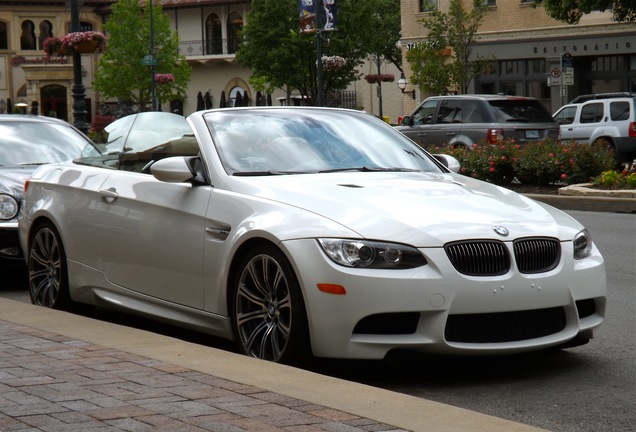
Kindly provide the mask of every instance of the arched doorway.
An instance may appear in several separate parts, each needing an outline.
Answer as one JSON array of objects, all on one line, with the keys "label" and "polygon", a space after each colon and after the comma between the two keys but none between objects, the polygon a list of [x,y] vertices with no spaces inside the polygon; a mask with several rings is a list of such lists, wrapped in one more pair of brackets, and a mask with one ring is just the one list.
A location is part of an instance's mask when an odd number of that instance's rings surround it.
[{"label": "arched doorway", "polygon": [[53,84],[47,85],[41,88],[41,93],[40,97],[42,105],[41,108],[41,114],[45,116],[52,116],[63,120],[68,121],[67,102],[67,90],[64,86]]}]

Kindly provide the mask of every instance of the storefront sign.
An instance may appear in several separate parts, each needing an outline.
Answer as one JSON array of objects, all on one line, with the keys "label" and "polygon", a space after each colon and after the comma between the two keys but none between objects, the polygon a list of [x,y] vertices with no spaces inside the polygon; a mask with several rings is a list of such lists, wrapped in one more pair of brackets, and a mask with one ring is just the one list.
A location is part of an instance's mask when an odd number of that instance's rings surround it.
[{"label": "storefront sign", "polygon": [[35,65],[58,64],[68,64],[68,59],[58,57],[54,58],[38,57],[32,58],[28,58],[24,56],[16,56],[11,58],[11,66],[18,67],[24,65]]}]

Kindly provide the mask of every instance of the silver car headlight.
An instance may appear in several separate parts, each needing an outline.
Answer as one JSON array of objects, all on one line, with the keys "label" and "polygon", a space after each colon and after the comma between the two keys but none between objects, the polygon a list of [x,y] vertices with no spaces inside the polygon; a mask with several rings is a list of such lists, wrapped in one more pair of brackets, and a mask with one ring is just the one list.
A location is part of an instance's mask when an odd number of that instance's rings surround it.
[{"label": "silver car headlight", "polygon": [[19,204],[17,200],[13,197],[9,195],[5,194],[0,194],[0,220],[8,220],[12,219],[17,215],[19,208]]},{"label": "silver car headlight", "polygon": [[322,238],[317,240],[328,257],[337,264],[348,267],[359,268],[388,269],[405,269],[419,267],[427,264],[426,259],[417,249],[407,245],[364,240]]},{"label": "silver car headlight", "polygon": [[592,252],[592,240],[590,235],[586,228],[575,235],[573,240],[574,254],[574,259],[582,259],[590,256]]}]

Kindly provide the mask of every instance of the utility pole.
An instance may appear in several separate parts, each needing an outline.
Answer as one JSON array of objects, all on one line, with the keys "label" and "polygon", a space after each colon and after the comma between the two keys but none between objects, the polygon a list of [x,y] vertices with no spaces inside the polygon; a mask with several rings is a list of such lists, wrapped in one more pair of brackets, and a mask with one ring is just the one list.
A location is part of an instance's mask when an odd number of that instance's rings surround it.
[{"label": "utility pole", "polygon": [[[73,107],[73,125],[86,134],[89,128],[86,117],[85,88],[82,82],[82,75],[81,54],[78,52],[73,52],[73,72],[74,82],[72,87]],[[70,0],[71,24],[71,32],[81,32],[79,14],[79,4],[80,0]]]},{"label": "utility pole", "polygon": [[150,38],[149,55],[152,57],[153,61],[150,66],[151,92],[151,108],[153,112],[158,110],[156,95],[155,78],[155,66],[154,55],[155,51],[154,44],[154,34],[153,11],[153,4],[152,0],[148,0],[149,4],[150,34]]},{"label": "utility pole", "polygon": [[322,11],[323,7],[322,4],[322,0],[317,0],[316,9],[315,11],[316,15],[316,42],[317,64],[317,97],[316,106],[323,106],[324,104],[323,88],[324,84],[323,82],[322,47]]}]

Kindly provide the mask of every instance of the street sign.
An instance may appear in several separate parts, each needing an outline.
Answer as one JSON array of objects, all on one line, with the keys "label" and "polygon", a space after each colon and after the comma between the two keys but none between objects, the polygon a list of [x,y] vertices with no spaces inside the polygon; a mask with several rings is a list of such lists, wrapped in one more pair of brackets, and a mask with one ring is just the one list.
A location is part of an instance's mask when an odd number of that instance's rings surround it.
[{"label": "street sign", "polygon": [[147,66],[154,66],[158,63],[157,62],[152,55],[147,55],[141,60],[141,64]]},{"label": "street sign", "polygon": [[563,70],[562,77],[562,81],[563,85],[574,85],[574,70],[573,68],[570,68]]},{"label": "street sign", "polygon": [[569,69],[573,67],[572,64],[572,56],[569,52],[565,52],[560,55],[560,65],[561,69]]},{"label": "street sign", "polygon": [[555,67],[550,70],[550,85],[553,86],[561,86],[562,84],[562,72],[560,68]]}]

